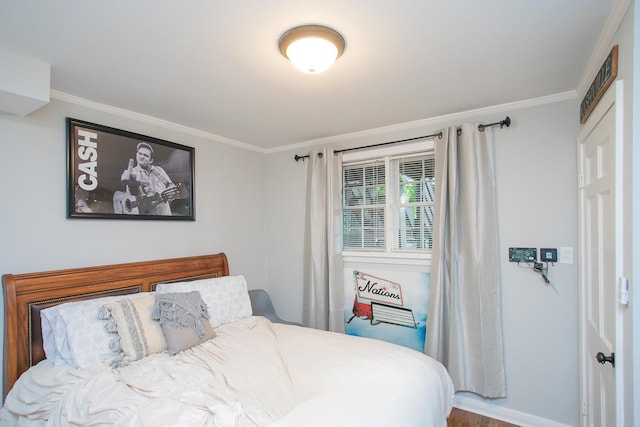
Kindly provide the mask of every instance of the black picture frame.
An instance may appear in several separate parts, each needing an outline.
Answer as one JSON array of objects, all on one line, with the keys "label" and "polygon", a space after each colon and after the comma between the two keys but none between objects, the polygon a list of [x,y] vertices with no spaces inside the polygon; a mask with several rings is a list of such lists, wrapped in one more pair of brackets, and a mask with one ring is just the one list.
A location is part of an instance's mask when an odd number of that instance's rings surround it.
[{"label": "black picture frame", "polygon": [[195,184],[195,148],[160,139],[73,118],[67,117],[67,155],[68,173],[67,218],[123,219],[136,220],[195,220],[194,188]]}]

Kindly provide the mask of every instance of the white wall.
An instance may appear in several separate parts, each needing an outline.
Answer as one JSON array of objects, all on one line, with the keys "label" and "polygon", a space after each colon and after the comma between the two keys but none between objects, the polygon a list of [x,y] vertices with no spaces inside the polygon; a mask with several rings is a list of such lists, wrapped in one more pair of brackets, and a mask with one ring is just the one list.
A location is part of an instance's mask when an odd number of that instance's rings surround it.
[{"label": "white wall", "polygon": [[[304,238],[306,184],[306,163],[294,161],[294,152],[284,152],[269,155],[265,167],[265,210],[266,238],[267,278],[265,287],[268,291],[280,317],[296,321],[301,323],[303,318],[303,280]],[[299,154],[306,154],[306,150]]]},{"label": "white wall", "polygon": [[[576,137],[578,130],[578,100],[559,97],[560,101],[508,111],[513,123],[510,128],[495,129],[498,204],[500,232],[504,334],[508,398],[480,403],[491,406],[495,412],[531,414],[559,425],[578,425],[578,382],[577,265],[557,264],[550,269],[550,279],[559,292],[544,284],[540,275],[507,262],[508,246],[552,247],[577,247],[577,196]],[[266,211],[267,219],[267,287],[279,312],[285,317],[300,321],[302,317],[302,264],[306,168],[305,163],[293,161],[294,154],[307,154],[309,147],[300,147],[295,150],[269,155],[267,165]],[[395,131],[383,136],[360,137],[358,141],[341,141],[334,146],[363,145],[431,133],[440,128],[441,124],[409,130]],[[504,118],[504,114],[495,112],[466,117],[465,121],[493,122]],[[462,398],[468,403],[475,403],[474,395],[467,394]],[[461,123],[452,117],[447,124]]]},{"label": "white wall", "polygon": [[[19,273],[225,252],[229,259],[231,274],[244,274],[251,288],[263,287],[265,275],[265,260],[264,223],[260,211],[263,204],[264,154],[241,149],[59,101],[54,101],[26,117],[0,115],[0,181],[4,186],[0,215],[0,273]],[[66,219],[66,137],[65,120],[68,116],[168,140],[195,148],[195,193],[196,221],[159,221]],[[0,330],[4,329],[4,319],[0,316]]]},{"label": "white wall", "polygon": [[496,155],[498,207],[500,230],[504,332],[508,399],[497,404],[569,425],[578,425],[578,313],[577,264],[556,264],[550,268],[549,278],[553,286],[547,286],[539,275],[506,261],[508,247],[524,246],[553,248],[572,247],[577,254],[577,182],[576,145],[578,101],[553,104],[512,113],[517,124],[512,129],[496,133]]}]

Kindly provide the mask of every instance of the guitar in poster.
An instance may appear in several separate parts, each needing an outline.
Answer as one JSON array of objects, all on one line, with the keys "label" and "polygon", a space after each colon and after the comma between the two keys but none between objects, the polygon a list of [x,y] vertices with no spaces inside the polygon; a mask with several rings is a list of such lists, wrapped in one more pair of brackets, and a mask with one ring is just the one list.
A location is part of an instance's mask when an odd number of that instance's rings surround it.
[{"label": "guitar in poster", "polygon": [[115,191],[113,198],[114,208],[114,213],[119,214],[130,214],[134,215],[145,214],[149,214],[155,209],[163,203],[167,203],[175,200],[188,198],[188,193],[182,185],[182,182],[159,193],[154,193],[150,195],[133,196],[129,191]]}]

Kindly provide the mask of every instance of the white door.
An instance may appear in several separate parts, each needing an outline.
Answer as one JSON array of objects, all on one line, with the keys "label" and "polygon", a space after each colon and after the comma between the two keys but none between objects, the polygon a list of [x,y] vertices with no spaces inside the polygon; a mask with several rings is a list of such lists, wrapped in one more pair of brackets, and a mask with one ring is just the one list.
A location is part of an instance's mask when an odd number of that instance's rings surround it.
[{"label": "white door", "polygon": [[616,378],[620,372],[622,360],[615,360],[616,349],[621,357],[622,352],[617,339],[620,335],[620,307],[617,300],[618,262],[620,241],[617,225],[619,186],[617,181],[621,167],[617,165],[619,155],[616,136],[622,131],[615,128],[618,124],[616,108],[621,108],[621,99],[616,99],[616,89],[614,85],[605,95],[586,123],[578,139],[578,155],[580,180],[579,221],[580,331],[580,358],[582,426],[611,427],[622,424],[618,401],[622,402]]}]

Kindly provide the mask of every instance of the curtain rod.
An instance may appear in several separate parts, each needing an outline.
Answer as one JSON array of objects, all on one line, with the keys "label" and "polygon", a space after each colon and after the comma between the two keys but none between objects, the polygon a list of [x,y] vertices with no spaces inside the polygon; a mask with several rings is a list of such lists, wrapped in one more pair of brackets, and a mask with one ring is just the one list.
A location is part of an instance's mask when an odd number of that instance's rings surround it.
[{"label": "curtain rod", "polygon": [[[339,150],[334,150],[334,155],[339,153],[376,147],[422,139],[432,137],[442,138],[442,132],[438,132],[438,133],[410,138],[363,146],[355,147]],[[507,115],[505,119],[497,122],[486,124],[482,124],[478,125],[478,131],[483,132],[487,127],[500,126],[502,129],[504,126],[509,127],[511,123],[511,118]],[[294,157],[295,161],[304,160],[311,155],[296,155]],[[460,134],[460,129],[458,129],[458,134]],[[321,152],[318,157],[322,157]]]},{"label": "curtain rod", "polygon": [[426,135],[405,139],[387,142],[363,146],[355,147],[339,150],[334,150],[334,154],[338,154],[338,153],[369,148],[388,145],[393,144],[411,141],[425,138],[434,137],[442,138],[442,131],[434,134]]},{"label": "curtain rod", "polygon": [[509,116],[505,116],[507,117],[505,119],[498,122],[496,122],[488,124],[482,124],[478,125],[478,131],[483,132],[485,128],[489,127],[498,126],[502,129],[504,126],[509,127],[511,123],[511,120]]}]

